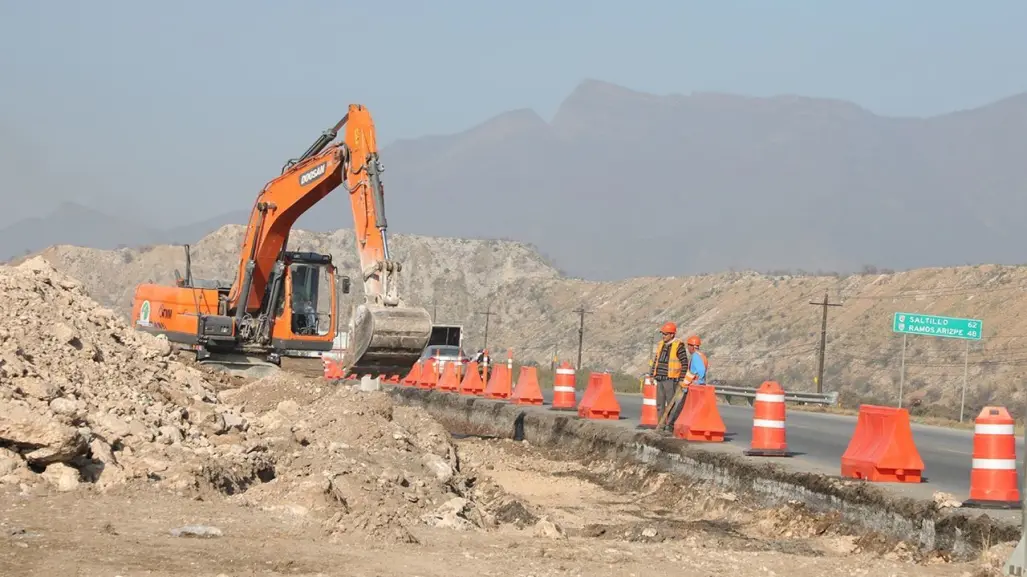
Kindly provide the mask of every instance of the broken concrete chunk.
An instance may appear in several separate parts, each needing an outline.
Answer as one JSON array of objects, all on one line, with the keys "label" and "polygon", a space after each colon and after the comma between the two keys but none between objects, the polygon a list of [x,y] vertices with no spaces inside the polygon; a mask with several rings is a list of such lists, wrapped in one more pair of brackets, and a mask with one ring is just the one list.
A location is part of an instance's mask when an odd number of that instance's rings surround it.
[{"label": "broken concrete chunk", "polygon": [[467,530],[474,527],[474,523],[468,520],[466,516],[469,511],[473,506],[468,500],[460,497],[454,497],[439,507],[432,513],[422,516],[422,522],[433,527],[454,529],[457,530]]},{"label": "broken concrete chunk", "polygon": [[80,477],[78,470],[62,463],[54,463],[47,466],[45,471],[42,473],[42,477],[59,492],[66,492],[73,491],[78,488]]},{"label": "broken concrete chunk", "polygon": [[433,472],[437,479],[442,483],[448,483],[453,477],[454,473],[452,467],[441,457],[432,453],[428,453],[422,456],[422,462],[426,468]]},{"label": "broken concrete chunk", "polygon": [[62,394],[61,388],[50,381],[35,377],[20,378],[15,380],[15,387],[25,396],[44,401],[49,402]]},{"label": "broken concrete chunk", "polygon": [[113,442],[118,440],[131,434],[131,429],[129,423],[116,415],[109,413],[105,413],[92,418],[93,422],[109,441]]},{"label": "broken concrete chunk", "polygon": [[224,533],[218,528],[213,526],[197,525],[189,525],[170,530],[170,534],[175,537],[211,538],[216,537],[221,537]]},{"label": "broken concrete chunk", "polygon": [[22,452],[30,463],[41,465],[69,461],[85,452],[87,445],[86,439],[82,437],[77,429],[63,424],[46,415],[32,411],[25,402],[5,400],[0,402],[0,415],[4,416],[0,421],[0,440]]},{"label": "broken concrete chunk", "polygon": [[182,432],[178,427],[171,425],[160,426],[158,430],[160,441],[167,445],[182,443],[184,438]]},{"label": "broken concrete chunk", "polygon": [[564,539],[565,535],[561,527],[547,517],[544,516],[535,523],[533,534],[537,537],[541,537],[553,539]]},{"label": "broken concrete chunk", "polygon": [[17,453],[8,449],[0,448],[0,477],[3,477],[16,471],[23,467],[24,467],[24,461],[21,456]]},{"label": "broken concrete chunk", "polygon": [[92,440],[89,445],[93,460],[98,460],[105,464],[117,464],[117,461],[109,444],[103,440],[98,438]]},{"label": "broken concrete chunk", "polygon": [[51,333],[54,340],[62,344],[73,345],[73,346],[77,344],[77,348],[81,346],[79,334],[77,330],[66,324],[57,322],[52,325]]},{"label": "broken concrete chunk", "polygon": [[49,403],[50,410],[54,412],[55,414],[67,416],[73,418],[77,418],[81,416],[82,409],[80,403],[64,397],[59,397],[51,400]]},{"label": "broken concrete chunk", "polygon": [[220,414],[224,420],[225,426],[229,429],[233,429],[245,432],[249,427],[249,422],[243,417],[231,412],[225,412]]}]

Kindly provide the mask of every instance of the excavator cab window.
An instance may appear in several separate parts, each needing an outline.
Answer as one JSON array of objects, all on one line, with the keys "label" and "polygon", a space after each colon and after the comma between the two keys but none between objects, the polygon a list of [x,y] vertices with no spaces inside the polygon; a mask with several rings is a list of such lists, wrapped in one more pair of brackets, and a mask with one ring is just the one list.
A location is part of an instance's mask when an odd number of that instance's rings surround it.
[{"label": "excavator cab window", "polygon": [[333,276],[325,265],[302,263],[296,263],[289,266],[292,288],[291,300],[292,318],[291,323],[292,333],[299,336],[323,336],[329,333],[332,325],[331,312],[331,301],[333,288]]}]

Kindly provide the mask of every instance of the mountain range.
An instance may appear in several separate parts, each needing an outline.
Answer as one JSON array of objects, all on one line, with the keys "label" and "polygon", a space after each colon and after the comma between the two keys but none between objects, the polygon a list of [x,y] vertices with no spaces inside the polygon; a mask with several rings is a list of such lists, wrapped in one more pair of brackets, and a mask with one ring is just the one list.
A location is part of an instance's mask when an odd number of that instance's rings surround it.
[{"label": "mountain range", "polygon": [[[571,92],[549,123],[531,110],[510,110],[461,133],[398,141],[382,149],[388,218],[397,233],[453,237],[513,239],[532,244],[568,275],[595,280],[693,274],[733,269],[851,271],[868,267],[899,269],[987,262],[1006,264],[1025,262],[1018,249],[1027,239],[1021,219],[1027,205],[1027,92],[982,107],[929,118],[884,118],[845,101],[788,96],[756,98],[714,93],[651,95],[588,79]],[[194,241],[223,225],[244,223],[250,207],[183,227],[156,229],[114,218],[84,206],[64,205],[49,217],[25,220],[0,230],[0,258],[8,258],[60,243],[100,248]],[[350,214],[343,194],[334,194],[297,224],[313,232],[338,229],[338,214]]]}]

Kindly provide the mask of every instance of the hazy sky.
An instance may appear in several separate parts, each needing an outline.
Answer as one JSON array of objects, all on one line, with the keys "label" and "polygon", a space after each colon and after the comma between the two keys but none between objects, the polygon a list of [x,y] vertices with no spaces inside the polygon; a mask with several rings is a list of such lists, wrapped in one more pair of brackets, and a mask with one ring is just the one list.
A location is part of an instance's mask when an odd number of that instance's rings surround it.
[{"label": "hazy sky", "polygon": [[376,119],[380,146],[397,139],[461,131],[504,110],[531,107],[547,118],[580,80],[591,77],[654,93],[716,91],[760,96],[786,93],[849,99],[879,114],[924,116],[977,106],[1027,90],[1027,77],[1020,73],[1027,50],[1027,1],[956,2],[640,1],[629,3],[604,0],[556,1],[220,1],[216,2],[34,1],[0,0],[0,73],[4,106],[0,107],[0,166],[6,175],[0,226],[27,215],[42,215],[62,200],[76,199],[110,213],[176,224],[250,206],[254,195],[288,158],[298,155],[354,101],[368,105]]}]

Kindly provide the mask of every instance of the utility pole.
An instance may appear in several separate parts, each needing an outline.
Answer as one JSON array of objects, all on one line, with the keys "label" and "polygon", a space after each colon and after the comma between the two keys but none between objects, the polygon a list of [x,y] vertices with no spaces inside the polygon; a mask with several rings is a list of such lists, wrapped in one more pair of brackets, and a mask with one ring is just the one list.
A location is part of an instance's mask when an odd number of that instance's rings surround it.
[{"label": "utility pole", "polygon": [[484,340],[483,349],[487,349],[487,343],[490,317],[497,314],[497,313],[491,311],[491,301],[488,306],[486,311],[478,311],[477,314],[482,314],[486,316],[485,323],[484,336]]},{"label": "utility pole", "polygon": [[579,335],[578,354],[576,370],[581,370],[582,364],[582,358],[584,326],[584,316],[591,313],[591,311],[586,310],[583,305],[573,311],[579,314]]},{"label": "utility pole", "polygon": [[824,367],[825,360],[826,339],[828,312],[828,307],[831,306],[841,307],[841,303],[830,303],[826,288],[822,302],[809,302],[809,304],[823,307],[820,347],[819,348],[818,375],[816,383],[816,391],[818,394],[823,392]]},{"label": "utility pole", "polygon": [[433,297],[432,306],[433,304],[432,318],[432,322],[435,323],[437,318],[436,316],[437,308],[436,301]]}]

